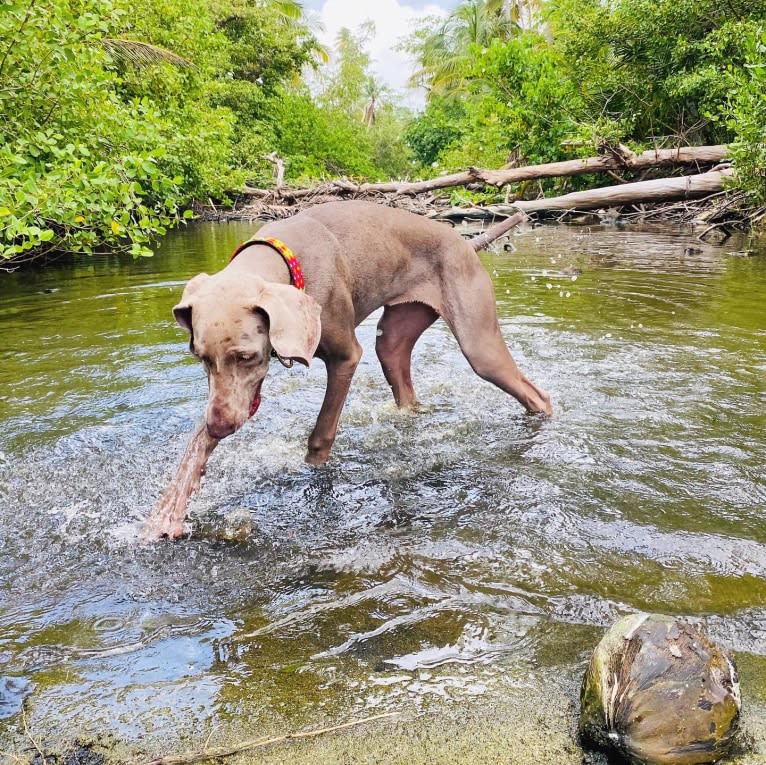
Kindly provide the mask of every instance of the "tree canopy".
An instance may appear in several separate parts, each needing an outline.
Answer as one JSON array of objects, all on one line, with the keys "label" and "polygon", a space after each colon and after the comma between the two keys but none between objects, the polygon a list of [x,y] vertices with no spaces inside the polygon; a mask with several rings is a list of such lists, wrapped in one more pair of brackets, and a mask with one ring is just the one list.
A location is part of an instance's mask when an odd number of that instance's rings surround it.
[{"label": "tree canopy", "polygon": [[149,255],[151,241],[180,220],[194,200],[230,201],[245,184],[267,186],[273,182],[273,153],[284,161],[287,182],[302,183],[341,175],[360,180],[431,176],[467,167],[554,161],[592,154],[599,147],[626,143],[636,148],[727,142],[736,161],[738,186],[765,204],[766,128],[766,0],[609,0],[465,0],[445,18],[428,20],[402,43],[414,57],[413,82],[425,90],[425,107],[416,115],[375,75],[368,51],[373,26],[342,30],[331,50],[324,50],[297,0],[201,0],[187,4],[155,0],[0,0],[0,258],[25,258],[51,250],[87,253],[105,245]]}]

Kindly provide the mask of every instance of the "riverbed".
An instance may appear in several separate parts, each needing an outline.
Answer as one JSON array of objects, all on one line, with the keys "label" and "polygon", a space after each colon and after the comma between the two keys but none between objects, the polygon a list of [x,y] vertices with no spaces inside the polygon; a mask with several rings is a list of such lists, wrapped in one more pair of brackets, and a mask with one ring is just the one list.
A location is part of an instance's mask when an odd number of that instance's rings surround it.
[{"label": "riverbed", "polygon": [[0,755],[15,763],[88,745],[111,761],[134,761],[394,713],[353,729],[283,744],[249,755],[247,762],[582,763],[575,727],[579,684],[590,653],[609,623],[637,609],[686,617],[734,652],[740,668],[746,749],[737,763],[766,763],[766,247],[740,237],[718,246],[702,243],[687,229],[657,226],[534,226],[515,233],[508,248],[480,256],[494,281],[502,332],[520,368],[551,394],[556,414],[549,420],[528,416],[514,401],[473,374],[445,325],[437,322],[416,346],[412,373],[422,407],[415,415],[397,412],[374,353],[376,314],[357,330],[365,352],[353,384],[329,464],[316,470],[302,460],[324,389],[324,367],[288,370],[273,364],[257,416],[215,451],[183,540],[146,545],[137,541],[141,521],[167,483],[205,404],[206,382],[170,312],[189,276],[222,268],[235,245],[253,234],[252,224],[195,224],[167,236],[152,259],[91,258],[32,272],[0,274]]}]

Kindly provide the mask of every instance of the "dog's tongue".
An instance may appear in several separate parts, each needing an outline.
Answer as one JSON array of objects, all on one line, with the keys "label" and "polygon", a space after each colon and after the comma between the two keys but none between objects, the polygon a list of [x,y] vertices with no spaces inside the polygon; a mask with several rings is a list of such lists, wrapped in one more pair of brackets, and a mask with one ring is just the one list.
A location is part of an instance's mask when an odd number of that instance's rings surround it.
[{"label": "dog's tongue", "polygon": [[248,418],[250,418],[255,415],[261,403],[261,384],[259,384],[251,403],[249,411]]}]

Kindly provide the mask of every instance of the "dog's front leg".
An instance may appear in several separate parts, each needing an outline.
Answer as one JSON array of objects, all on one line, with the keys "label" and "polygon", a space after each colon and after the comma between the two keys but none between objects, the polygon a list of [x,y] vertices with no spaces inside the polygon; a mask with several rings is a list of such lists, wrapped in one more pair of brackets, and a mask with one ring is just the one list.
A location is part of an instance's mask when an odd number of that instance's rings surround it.
[{"label": "dog's front leg", "polygon": [[349,390],[352,379],[362,355],[362,349],[354,337],[349,352],[342,357],[323,356],[327,370],[327,385],[324,400],[315,427],[308,440],[308,451],[305,458],[307,463],[317,466],[326,462],[335,439],[341,412]]},{"label": "dog's front leg", "polygon": [[142,541],[154,541],[164,537],[171,539],[177,538],[183,534],[183,522],[186,516],[187,504],[192,494],[199,490],[201,478],[210,455],[220,441],[209,434],[204,420],[194,432],[184,453],[173,481],[146,518],[140,534]]}]

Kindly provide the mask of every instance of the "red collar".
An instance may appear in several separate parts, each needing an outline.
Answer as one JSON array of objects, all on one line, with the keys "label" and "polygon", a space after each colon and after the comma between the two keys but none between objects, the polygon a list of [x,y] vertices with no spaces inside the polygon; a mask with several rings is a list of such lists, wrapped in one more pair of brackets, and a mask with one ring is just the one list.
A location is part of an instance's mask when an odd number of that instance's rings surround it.
[{"label": "red collar", "polygon": [[230,262],[243,250],[252,245],[265,245],[270,247],[280,254],[284,260],[290,272],[291,282],[293,286],[300,290],[305,290],[305,283],[301,266],[296,257],[286,244],[280,240],[272,237],[264,238],[253,238],[239,245],[234,251],[229,262]]}]

